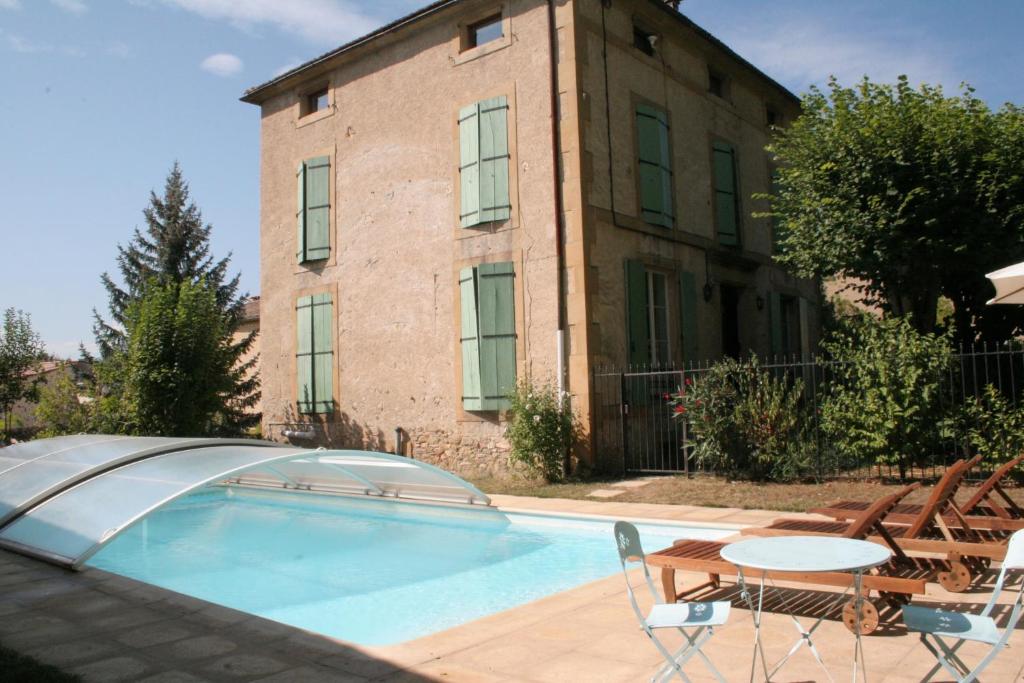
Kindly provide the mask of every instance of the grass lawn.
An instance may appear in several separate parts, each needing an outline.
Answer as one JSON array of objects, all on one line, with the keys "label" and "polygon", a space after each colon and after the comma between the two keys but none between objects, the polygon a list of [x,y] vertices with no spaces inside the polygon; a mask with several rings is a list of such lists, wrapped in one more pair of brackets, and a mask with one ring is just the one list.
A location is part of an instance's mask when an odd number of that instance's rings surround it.
[{"label": "grass lawn", "polygon": [[69,683],[82,680],[77,676],[67,674],[54,667],[42,664],[32,659],[0,645],[0,682],[7,683]]},{"label": "grass lawn", "polygon": [[[766,484],[739,481],[731,482],[717,477],[702,475],[690,479],[683,476],[651,477],[645,486],[625,489],[623,493],[610,499],[588,498],[588,494],[597,489],[609,489],[616,479],[551,484],[519,478],[514,479],[480,478],[471,481],[485,493],[558,498],[584,499],[614,503],[625,502],[680,504],[711,507],[730,507],[787,511],[804,511],[811,507],[842,499],[872,500],[898,489],[900,484],[866,480],[841,480],[819,483]],[[927,485],[915,491],[907,498],[907,502],[923,502],[932,489]],[[1024,489],[1018,487],[1007,490],[1018,503],[1024,504]],[[973,493],[974,487],[961,487],[957,499],[965,499]]]}]

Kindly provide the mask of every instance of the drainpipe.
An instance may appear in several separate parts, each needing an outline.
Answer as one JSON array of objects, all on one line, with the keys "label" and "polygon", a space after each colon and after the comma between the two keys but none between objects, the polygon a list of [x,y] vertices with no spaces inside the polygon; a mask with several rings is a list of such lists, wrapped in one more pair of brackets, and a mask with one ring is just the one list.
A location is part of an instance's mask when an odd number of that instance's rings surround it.
[{"label": "drainpipe", "polygon": [[562,166],[558,68],[558,43],[555,0],[547,0],[549,31],[549,59],[551,88],[550,99],[553,166],[553,183],[555,210],[557,273],[556,287],[558,312],[558,327],[556,339],[556,351],[557,385],[560,403],[565,392],[565,347],[566,311],[564,279],[565,265],[564,240],[565,236],[563,190],[561,180],[563,175]]},{"label": "drainpipe", "polygon": [[[565,347],[566,315],[565,289],[564,282],[565,264],[564,241],[565,236],[564,215],[564,202],[562,182],[563,175],[562,164],[558,69],[558,43],[555,0],[547,0],[549,31],[549,59],[551,88],[550,99],[553,169],[553,182],[555,209],[556,247],[557,264],[556,269],[556,284],[558,315],[558,327],[556,337],[556,363],[558,400],[561,407],[566,391],[566,351]],[[563,471],[568,475],[570,464],[570,452],[564,453]]]}]

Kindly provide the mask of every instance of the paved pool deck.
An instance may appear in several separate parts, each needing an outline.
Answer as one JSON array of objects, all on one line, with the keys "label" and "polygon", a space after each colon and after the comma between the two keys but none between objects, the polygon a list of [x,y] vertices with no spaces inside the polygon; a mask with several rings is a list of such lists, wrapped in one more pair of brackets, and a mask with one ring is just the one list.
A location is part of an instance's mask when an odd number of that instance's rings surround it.
[{"label": "paved pool deck", "polygon": [[[85,681],[137,681],[169,683],[200,681],[533,681],[647,681],[660,665],[660,657],[639,628],[627,601],[621,574],[416,640],[390,647],[361,647],[335,640],[94,569],[74,573],[0,550],[0,644],[82,676]],[[493,496],[495,505],[511,510],[688,522],[738,527],[768,523],[781,513],[741,509]],[[868,680],[895,683],[920,681],[934,661],[915,636],[907,634],[898,623],[864,639]],[[731,682],[749,679],[753,627],[750,613],[742,607],[729,581],[711,598],[733,600],[734,609],[728,624],[703,648]],[[829,617],[815,634],[816,641],[836,681],[849,678],[854,639],[841,623]],[[1024,681],[1024,628],[1012,635],[1009,648],[987,670],[984,681]],[[762,626],[770,660],[782,656],[797,635],[788,616],[767,613]],[[986,586],[977,592],[950,595],[934,584],[915,603],[962,608],[984,604],[995,573],[990,571]],[[774,680],[785,681],[822,681],[828,679],[804,647]],[[836,596],[826,591],[792,591],[801,611],[813,615]],[[714,680],[696,661],[686,667],[693,681]],[[960,651],[972,664],[985,649],[969,645]],[[703,577],[683,575],[683,581],[699,581]],[[1000,602],[1009,604],[1013,597],[1006,591]],[[639,572],[632,573],[633,584],[642,580]]]}]

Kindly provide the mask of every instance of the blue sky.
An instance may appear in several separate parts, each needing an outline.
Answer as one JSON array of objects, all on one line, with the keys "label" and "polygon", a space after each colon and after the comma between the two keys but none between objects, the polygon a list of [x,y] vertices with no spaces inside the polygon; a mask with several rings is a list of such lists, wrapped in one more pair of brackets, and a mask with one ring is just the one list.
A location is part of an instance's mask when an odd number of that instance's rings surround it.
[{"label": "blue sky", "polygon": [[[159,190],[173,161],[179,160],[206,220],[213,224],[213,250],[218,256],[231,252],[245,290],[258,294],[259,109],[237,101],[243,90],[427,3],[421,0],[0,0],[0,188],[0,309],[12,306],[28,311],[52,353],[74,356],[80,340],[91,345],[91,308],[106,309],[99,274],[114,269],[115,245],[129,239],[153,188]],[[1020,27],[1024,25],[1024,3],[1014,0],[928,0],[825,2],[806,0],[685,0],[682,11],[797,94],[834,73],[846,84],[866,73],[876,80],[894,80],[898,73],[953,89],[966,80],[994,107],[1007,100],[1024,104]]]}]

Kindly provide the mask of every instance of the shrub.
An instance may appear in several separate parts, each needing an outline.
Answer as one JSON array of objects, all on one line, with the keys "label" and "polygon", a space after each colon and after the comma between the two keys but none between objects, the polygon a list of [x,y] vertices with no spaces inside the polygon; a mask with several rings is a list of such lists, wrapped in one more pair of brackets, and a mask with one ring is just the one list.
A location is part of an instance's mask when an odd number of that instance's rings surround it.
[{"label": "shrub", "polygon": [[712,366],[699,376],[687,379],[684,387],[670,398],[675,418],[688,420],[689,438],[695,445],[693,455],[699,463],[725,475],[760,480],[790,480],[802,476],[809,467],[813,450],[805,432],[801,402],[803,383],[801,379],[777,378],[759,364],[755,356],[746,361],[726,360]]},{"label": "shrub", "polygon": [[938,439],[948,424],[948,416],[940,401],[941,383],[950,361],[950,331],[943,335],[918,333],[906,319],[896,317],[881,319],[865,314],[844,319],[822,345],[833,359],[834,376],[822,406],[821,427],[838,451],[859,461],[897,465],[901,479],[905,479],[909,468],[923,461],[939,447]]},{"label": "shrub", "polygon": [[533,472],[541,475],[549,482],[561,481],[565,475],[565,465],[566,457],[578,434],[578,423],[569,404],[567,396],[561,401],[557,389],[550,384],[535,385],[530,379],[520,381],[513,393],[509,396],[510,406],[508,413],[509,420],[506,435],[511,447],[509,461],[523,463]]},{"label": "shrub", "polygon": [[983,464],[995,467],[1015,457],[1024,450],[1024,408],[1012,405],[1003,394],[993,384],[987,384],[980,397],[968,402],[963,408],[961,415],[960,434],[973,455],[981,455]]}]

